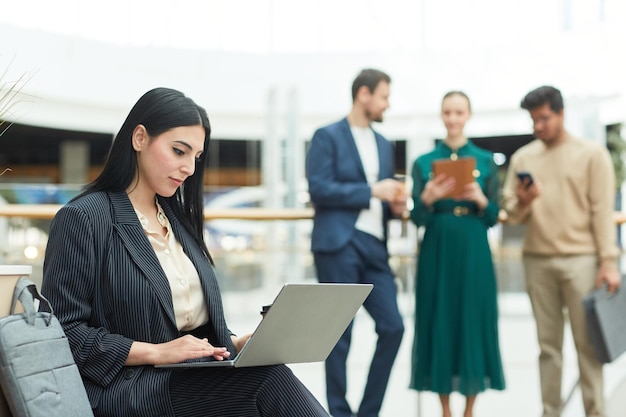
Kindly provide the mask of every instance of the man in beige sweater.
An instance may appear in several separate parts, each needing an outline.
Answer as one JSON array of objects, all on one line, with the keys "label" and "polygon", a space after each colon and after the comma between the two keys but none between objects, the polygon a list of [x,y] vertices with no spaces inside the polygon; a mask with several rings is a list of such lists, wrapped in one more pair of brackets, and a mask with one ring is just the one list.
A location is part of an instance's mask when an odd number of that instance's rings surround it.
[{"label": "man in beige sweater", "polygon": [[[523,261],[526,285],[536,322],[540,351],[539,363],[544,417],[560,417],[563,405],[561,396],[563,332],[565,322],[563,308],[567,309],[577,353],[583,401],[587,417],[605,417],[604,406],[602,364],[597,360],[588,336],[582,300],[592,289],[606,283],[611,291],[621,284],[617,266],[616,227],[613,216],[615,197],[615,177],[610,157],[606,148],[592,142],[573,137],[565,130],[563,100],[559,90],[548,85],[529,92],[521,102],[521,107],[529,111],[533,124],[535,140],[515,152],[511,159],[503,191],[504,205],[511,223],[525,223],[527,227],[523,247]],[[529,172],[533,179],[517,179],[520,172]]]}]

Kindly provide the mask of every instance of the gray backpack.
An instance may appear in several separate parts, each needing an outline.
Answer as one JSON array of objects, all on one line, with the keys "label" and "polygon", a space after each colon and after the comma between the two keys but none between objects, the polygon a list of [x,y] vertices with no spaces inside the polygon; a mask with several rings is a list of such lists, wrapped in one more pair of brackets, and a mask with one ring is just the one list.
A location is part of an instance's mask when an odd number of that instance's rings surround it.
[{"label": "gray backpack", "polygon": [[[14,292],[10,315],[0,319],[0,383],[13,417],[92,417],[93,415],[78,369],[75,363],[65,334],[48,301],[39,293],[35,284],[27,278],[23,277],[18,280]],[[45,306],[50,313],[37,311],[34,300],[39,299],[40,306]],[[19,314],[14,313],[18,299],[26,312]]]}]

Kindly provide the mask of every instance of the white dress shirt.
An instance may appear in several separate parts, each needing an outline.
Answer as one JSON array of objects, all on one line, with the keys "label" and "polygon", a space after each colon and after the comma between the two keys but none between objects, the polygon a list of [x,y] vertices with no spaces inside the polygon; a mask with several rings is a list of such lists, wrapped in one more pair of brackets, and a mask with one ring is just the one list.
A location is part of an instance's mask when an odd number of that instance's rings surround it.
[{"label": "white dress shirt", "polygon": [[[376,140],[373,130],[369,127],[361,127],[351,126],[351,130],[365,173],[367,181],[370,186],[377,182],[379,178],[379,158]],[[370,202],[369,209],[362,209],[355,225],[356,229],[372,235],[383,241],[384,235],[382,217],[383,213],[381,200],[371,197]]]}]

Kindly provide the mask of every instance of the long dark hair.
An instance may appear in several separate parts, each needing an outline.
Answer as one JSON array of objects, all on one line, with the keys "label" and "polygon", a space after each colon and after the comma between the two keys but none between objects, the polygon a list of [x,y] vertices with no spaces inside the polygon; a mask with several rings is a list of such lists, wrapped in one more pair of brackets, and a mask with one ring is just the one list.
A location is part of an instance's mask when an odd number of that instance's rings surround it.
[{"label": "long dark hair", "polygon": [[177,218],[189,231],[200,245],[206,256],[212,261],[204,239],[203,188],[204,172],[208,157],[208,149],[211,130],[206,110],[179,91],[167,88],[155,88],[145,93],[132,108],[116,136],[108,153],[102,172],[93,182],[89,183],[78,197],[97,191],[121,192],[126,190],[134,179],[137,168],[137,155],[132,145],[132,134],[137,125],[143,125],[152,138],[176,127],[202,125],[205,130],[204,152],[200,156],[193,175],[187,178],[171,197],[158,197],[167,202],[174,212]]}]

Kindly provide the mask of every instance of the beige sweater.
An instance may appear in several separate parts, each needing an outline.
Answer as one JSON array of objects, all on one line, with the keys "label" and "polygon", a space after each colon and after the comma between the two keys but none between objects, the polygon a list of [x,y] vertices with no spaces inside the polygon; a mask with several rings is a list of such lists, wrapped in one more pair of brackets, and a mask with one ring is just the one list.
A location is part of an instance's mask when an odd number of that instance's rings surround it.
[{"label": "beige sweater", "polygon": [[[526,223],[527,227],[523,249],[524,254],[549,255],[566,255],[597,254],[602,266],[616,266],[618,251],[616,243],[616,225],[614,219],[615,189],[615,176],[611,160],[607,149],[590,141],[578,139],[568,135],[565,141],[549,149],[540,140],[536,140],[519,149],[512,157],[503,189],[503,206],[509,217],[510,223]],[[542,194],[526,207],[519,206],[515,193],[518,182],[516,173],[520,171],[529,171],[535,180],[539,182],[542,188]]]}]

